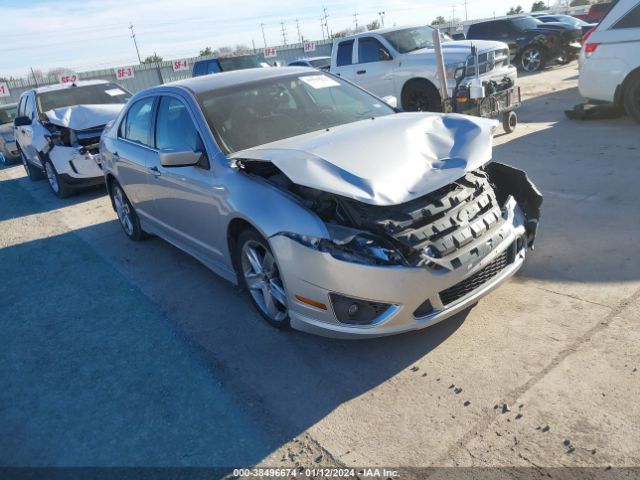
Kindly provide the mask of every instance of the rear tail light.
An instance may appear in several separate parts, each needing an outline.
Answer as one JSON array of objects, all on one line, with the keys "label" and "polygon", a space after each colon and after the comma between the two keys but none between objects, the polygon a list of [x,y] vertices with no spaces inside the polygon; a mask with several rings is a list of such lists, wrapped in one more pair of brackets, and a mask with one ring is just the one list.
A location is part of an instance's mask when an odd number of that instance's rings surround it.
[{"label": "rear tail light", "polygon": [[587,43],[585,46],[585,53],[588,57],[589,56],[595,52],[599,45],[599,43]]}]

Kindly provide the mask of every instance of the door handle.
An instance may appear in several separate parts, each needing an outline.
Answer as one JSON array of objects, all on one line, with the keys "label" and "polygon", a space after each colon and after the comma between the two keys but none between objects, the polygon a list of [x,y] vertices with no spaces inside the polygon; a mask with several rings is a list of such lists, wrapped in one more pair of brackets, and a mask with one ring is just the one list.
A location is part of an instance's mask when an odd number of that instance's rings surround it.
[{"label": "door handle", "polygon": [[366,70],[360,70],[356,72],[358,75],[365,74],[366,72]]},{"label": "door handle", "polygon": [[161,176],[161,172],[160,172],[158,167],[156,166],[154,166],[149,168],[150,172],[156,177]]}]

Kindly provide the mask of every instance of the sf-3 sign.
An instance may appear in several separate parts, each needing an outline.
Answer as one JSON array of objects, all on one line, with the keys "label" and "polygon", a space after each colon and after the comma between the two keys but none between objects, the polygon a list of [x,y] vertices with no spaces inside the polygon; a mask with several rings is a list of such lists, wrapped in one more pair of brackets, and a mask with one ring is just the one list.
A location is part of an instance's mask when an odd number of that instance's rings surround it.
[{"label": "sf-3 sign", "polygon": [[115,74],[117,79],[120,80],[129,79],[134,78],[134,71],[133,67],[129,66],[130,67],[120,67],[115,69]]}]

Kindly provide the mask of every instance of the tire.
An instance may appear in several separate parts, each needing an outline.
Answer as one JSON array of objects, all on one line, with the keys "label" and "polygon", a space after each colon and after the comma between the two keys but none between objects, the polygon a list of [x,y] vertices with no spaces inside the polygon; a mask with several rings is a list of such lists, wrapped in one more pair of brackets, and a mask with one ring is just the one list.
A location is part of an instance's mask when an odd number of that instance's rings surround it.
[{"label": "tire", "polygon": [[42,180],[44,177],[44,172],[39,168],[35,166],[27,160],[24,154],[20,148],[20,157],[26,172],[30,180],[35,181]]},{"label": "tire", "polygon": [[254,229],[246,229],[239,235],[236,248],[234,252],[234,260],[238,273],[240,284],[247,291],[252,302],[262,317],[271,325],[279,329],[290,330],[290,320],[288,312],[286,291],[281,278],[277,263],[267,241]]},{"label": "tire", "polygon": [[502,118],[502,122],[504,131],[508,134],[512,133],[516,129],[517,123],[517,114],[513,111],[509,111],[504,114]]},{"label": "tire", "polygon": [[563,49],[561,52],[560,56],[556,59],[556,62],[560,65],[566,65],[572,62],[575,58],[575,57],[570,55],[569,51],[567,49]]},{"label": "tire", "polygon": [[547,59],[546,58],[546,53],[542,47],[533,46],[525,48],[520,57],[518,64],[520,69],[528,73],[536,72],[541,70],[545,67]]},{"label": "tire", "polygon": [[404,86],[402,93],[402,106],[405,111],[412,112],[420,111],[425,112],[442,112],[442,105],[440,95],[436,87],[426,80],[411,80]]},{"label": "tire", "polygon": [[6,157],[1,151],[0,154],[0,166],[1,164],[4,168],[5,167],[9,166],[10,163]]},{"label": "tire", "polygon": [[118,222],[129,239],[136,241],[141,241],[150,238],[148,234],[142,230],[138,215],[120,185],[114,181],[109,190],[110,196],[118,217]]},{"label": "tire", "polygon": [[634,119],[636,122],[640,123],[640,74],[637,74],[633,77],[632,77],[626,86],[624,92],[623,102],[625,109],[630,117]]},{"label": "tire", "polygon": [[61,179],[56,170],[55,167],[49,159],[45,159],[44,162],[44,168],[46,177],[49,185],[53,193],[60,198],[66,198],[74,192],[72,188]]}]

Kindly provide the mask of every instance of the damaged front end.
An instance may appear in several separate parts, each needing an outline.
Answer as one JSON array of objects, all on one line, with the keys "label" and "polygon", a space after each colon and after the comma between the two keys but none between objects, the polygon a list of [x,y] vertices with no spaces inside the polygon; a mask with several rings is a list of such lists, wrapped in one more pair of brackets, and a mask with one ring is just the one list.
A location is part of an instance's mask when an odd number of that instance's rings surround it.
[{"label": "damaged front end", "polygon": [[436,271],[470,270],[488,256],[508,238],[516,238],[509,255],[513,255],[533,246],[539,221],[542,196],[523,171],[500,163],[493,162],[467,173],[456,181],[425,195],[398,205],[372,205],[338,195],[295,184],[273,164],[263,161],[237,160],[236,165],[247,173],[258,176],[294,196],[298,201],[318,215],[326,224],[330,238],[314,238],[286,231],[282,234],[316,250],[328,253],[340,260],[369,265],[397,265],[426,268]]}]

